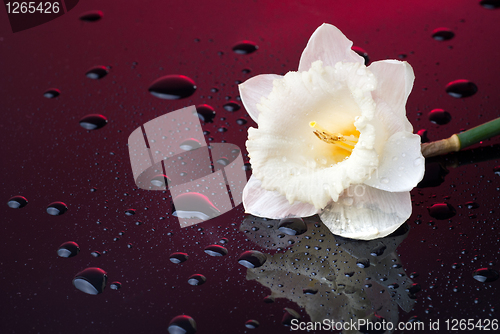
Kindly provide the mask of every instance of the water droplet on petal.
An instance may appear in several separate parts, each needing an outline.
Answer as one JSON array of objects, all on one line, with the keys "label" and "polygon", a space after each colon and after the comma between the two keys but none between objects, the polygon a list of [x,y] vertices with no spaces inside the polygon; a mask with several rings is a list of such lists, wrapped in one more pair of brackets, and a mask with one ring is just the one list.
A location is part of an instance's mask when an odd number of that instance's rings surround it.
[{"label": "water droplet on petal", "polygon": [[482,0],[481,2],[480,0],[480,5],[485,8],[488,9],[493,9],[500,8],[500,0]]},{"label": "water droplet on petal", "polygon": [[229,101],[229,102],[223,105],[224,109],[230,112],[234,112],[239,110],[241,107],[237,102],[233,101]]},{"label": "water droplet on petal", "polygon": [[436,219],[441,220],[447,219],[452,217],[456,215],[456,210],[450,204],[446,203],[437,203],[429,207],[428,208],[428,209],[430,216]]},{"label": "water droplet on petal", "polygon": [[107,273],[103,270],[99,268],[94,267],[90,267],[76,274],[73,280],[73,285],[79,290],[88,294],[95,295],[102,293],[106,285],[107,279]]},{"label": "water droplet on petal", "polygon": [[190,138],[184,141],[180,144],[180,148],[185,151],[191,151],[199,148],[202,146],[200,142],[196,139],[192,138]]},{"label": "water droplet on petal", "polygon": [[492,269],[488,268],[482,268],[475,270],[472,274],[473,278],[480,282],[484,283],[489,282],[496,281],[499,277],[499,273],[496,271]]},{"label": "water droplet on petal", "polygon": [[291,235],[300,235],[306,232],[307,230],[307,226],[304,222],[302,218],[283,218],[285,219],[281,219],[278,228],[278,230],[286,234]]},{"label": "water droplet on petal", "polygon": [[102,66],[97,66],[92,68],[86,72],[86,76],[91,79],[97,80],[102,78],[106,76],[108,74],[108,70],[106,67]]},{"label": "water droplet on petal", "polygon": [[60,245],[57,251],[58,256],[66,258],[77,256],[80,251],[79,245],[75,242],[71,241],[69,241]]},{"label": "water droplet on petal", "polygon": [[130,216],[135,215],[136,211],[136,210],[131,208],[126,210],[125,211],[125,215]]},{"label": "water droplet on petal", "polygon": [[219,164],[223,166],[227,166],[229,163],[229,159],[226,157],[222,157],[215,161]]},{"label": "water droplet on petal", "polygon": [[197,329],[197,326],[195,321],[192,317],[185,315],[181,315],[174,317],[170,322],[168,328],[168,332],[171,334],[192,334],[196,333]]},{"label": "water droplet on petal", "polygon": [[448,28],[440,27],[442,28],[438,28],[433,31],[432,36],[435,40],[443,41],[452,39],[454,36],[455,35],[453,31]]},{"label": "water droplet on petal", "polygon": [[246,40],[244,40],[235,44],[232,49],[235,53],[240,54],[249,54],[255,52],[258,48],[258,47],[254,42]]},{"label": "water droplet on petal", "polygon": [[243,118],[240,118],[236,120],[236,123],[239,125],[245,125],[247,122],[247,120]]},{"label": "water droplet on petal", "polygon": [[79,19],[83,21],[90,22],[94,22],[100,20],[103,16],[103,12],[99,10],[93,10],[85,12],[84,13],[80,15]]},{"label": "water droplet on petal", "polygon": [[221,214],[220,212],[209,199],[208,197],[199,193],[193,192],[189,192],[191,193],[186,193],[176,196],[174,200],[175,210],[172,215],[181,218],[196,218],[206,220],[219,216]]},{"label": "water droplet on petal", "polygon": [[99,129],[103,127],[107,124],[108,121],[106,117],[102,115],[98,114],[90,114],[85,116],[79,121],[80,126],[87,130],[94,130]]},{"label": "water droplet on petal", "polygon": [[260,323],[256,320],[249,320],[245,322],[245,327],[251,329],[255,329],[259,327]]},{"label": "water droplet on petal", "polygon": [[53,88],[51,88],[44,92],[43,96],[50,99],[55,98],[59,96],[61,92],[59,89]]},{"label": "water droplet on petal", "polygon": [[115,281],[111,283],[110,284],[110,289],[114,290],[118,290],[120,289],[122,285],[121,282]]},{"label": "water droplet on petal", "polygon": [[10,208],[12,208],[16,209],[25,207],[28,203],[27,199],[25,197],[17,195],[10,198],[7,204]]},{"label": "water droplet on petal", "polygon": [[307,295],[313,295],[317,294],[318,290],[319,289],[307,288],[305,289],[303,289],[303,293]]},{"label": "water droplet on petal", "polygon": [[238,263],[246,267],[247,268],[256,268],[261,266],[265,263],[267,259],[266,255],[258,251],[254,250],[244,251],[238,258]]},{"label": "water droplet on petal", "polygon": [[192,95],[196,90],[196,85],[194,81],[190,78],[186,76],[182,75],[166,75],[168,76],[161,77],[153,82],[148,89],[151,94],[159,98],[172,100],[185,98]]},{"label": "water droplet on petal", "polygon": [[167,175],[162,174],[158,174],[150,181],[153,186],[159,187],[163,187],[170,182],[170,180]]},{"label": "water droplet on petal", "polygon": [[65,213],[68,209],[68,208],[65,203],[61,202],[54,202],[50,204],[49,204],[46,210],[48,214],[55,216],[61,215]]},{"label": "water droplet on petal", "polygon": [[177,252],[170,254],[169,258],[172,263],[177,264],[182,263],[188,260],[189,258],[188,254],[180,252]]},{"label": "water droplet on petal", "polygon": [[446,111],[442,109],[433,109],[428,115],[429,120],[433,123],[440,125],[442,125],[446,124],[450,122],[452,118],[449,112]]},{"label": "water droplet on petal", "polygon": [[384,184],[388,184],[389,183],[389,179],[387,177],[383,177],[380,179],[380,183]]},{"label": "water droplet on petal", "polygon": [[461,80],[456,80],[451,82],[446,85],[445,89],[448,94],[456,98],[462,98],[469,97],[473,95],[477,92],[478,89],[476,85],[472,82],[464,79],[459,79]]},{"label": "water droplet on petal", "polygon": [[200,274],[194,274],[188,278],[188,284],[192,285],[193,286],[201,285],[206,282],[206,277]]},{"label": "water droplet on petal", "polygon": [[205,104],[201,105],[195,106],[197,111],[199,119],[207,123],[212,123],[214,118],[216,115],[214,108],[209,105]]},{"label": "water droplet on petal", "polygon": [[360,258],[356,263],[356,265],[360,268],[366,268],[370,267],[370,263],[369,259],[365,258]]},{"label": "water droplet on petal", "polygon": [[204,250],[208,255],[216,257],[223,256],[227,255],[228,251],[227,249],[219,245],[213,244],[214,245],[207,246]]},{"label": "water droplet on petal", "polygon": [[415,159],[413,163],[413,164],[415,167],[419,166],[424,162],[424,158],[420,157],[419,157]]}]

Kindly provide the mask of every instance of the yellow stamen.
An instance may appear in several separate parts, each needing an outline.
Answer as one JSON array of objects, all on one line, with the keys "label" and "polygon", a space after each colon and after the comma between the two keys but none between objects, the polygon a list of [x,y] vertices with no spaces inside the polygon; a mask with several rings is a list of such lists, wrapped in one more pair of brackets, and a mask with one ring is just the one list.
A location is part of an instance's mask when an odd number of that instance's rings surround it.
[{"label": "yellow stamen", "polygon": [[328,131],[322,127],[314,121],[312,121],[308,124],[314,129],[313,133],[321,140],[327,143],[337,145],[337,147],[341,148],[350,152],[352,152],[352,150],[356,144],[358,140],[355,136],[351,135],[347,137],[339,133],[334,134]]}]

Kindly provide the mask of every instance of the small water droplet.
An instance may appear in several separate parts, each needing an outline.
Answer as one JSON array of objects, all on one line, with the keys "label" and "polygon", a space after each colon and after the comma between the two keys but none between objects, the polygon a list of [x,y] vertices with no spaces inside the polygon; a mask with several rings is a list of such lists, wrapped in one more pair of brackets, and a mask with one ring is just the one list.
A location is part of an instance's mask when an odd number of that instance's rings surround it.
[{"label": "small water droplet", "polygon": [[227,249],[219,245],[214,244],[208,246],[204,249],[205,253],[211,256],[218,257],[227,255],[228,251]]},{"label": "small water droplet", "polygon": [[10,198],[7,204],[10,208],[12,208],[16,209],[25,207],[28,203],[27,199],[25,197],[18,195]]},{"label": "small water droplet", "polygon": [[261,266],[265,263],[267,259],[266,255],[256,250],[251,250],[241,253],[238,259],[238,263],[246,267],[247,268],[256,268]]},{"label": "small water droplet", "polygon": [[369,259],[365,258],[360,258],[356,263],[356,265],[360,268],[366,268],[370,267],[370,263]]},{"label": "small water droplet", "polygon": [[473,95],[477,92],[478,88],[477,87],[473,82],[463,79],[459,79],[451,82],[446,85],[445,89],[448,94],[456,98],[462,98],[469,97]]},{"label": "small water droplet", "polygon": [[181,252],[177,252],[170,254],[169,258],[172,263],[177,264],[182,263],[188,260],[189,258],[188,254]]},{"label": "small water droplet", "polygon": [[363,49],[361,47],[353,46],[350,48],[360,56],[364,58],[364,65],[366,66],[368,65],[370,60],[369,61],[369,56],[367,52]]},{"label": "small water droplet", "polygon": [[496,281],[499,277],[499,273],[495,270],[488,268],[482,268],[475,270],[472,274],[473,278],[480,282],[484,283],[489,282]]},{"label": "small water droplet", "polygon": [[57,251],[58,256],[66,258],[77,256],[80,251],[79,245],[75,242],[71,241],[69,241],[60,245]]},{"label": "small water droplet", "polygon": [[258,46],[253,42],[248,40],[244,40],[235,44],[232,49],[235,53],[240,54],[249,54],[255,52],[258,48]]},{"label": "small water droplet", "polygon": [[305,288],[304,290],[303,288],[303,293],[307,295],[313,295],[317,294],[318,290],[318,289],[309,288]]},{"label": "small water droplet", "polygon": [[193,274],[195,275],[191,275],[188,279],[188,284],[192,285],[193,286],[201,285],[206,282],[206,277],[200,274]]},{"label": "small water droplet", "polygon": [[437,203],[427,208],[431,217],[440,220],[448,219],[456,215],[456,210],[450,204],[446,203]]},{"label": "small water droplet", "polygon": [[383,177],[380,179],[380,183],[384,184],[388,184],[389,183],[389,179],[387,177]]},{"label": "small water droplet", "polygon": [[184,141],[180,144],[180,148],[185,151],[191,151],[199,148],[203,145],[196,139],[194,138],[190,138]]},{"label": "small water droplet", "polygon": [[386,247],[382,242],[378,242],[376,246],[372,248],[371,252],[370,250],[370,255],[375,256],[381,256],[384,252],[386,248]]},{"label": "small water droplet", "polygon": [[108,74],[108,70],[106,67],[102,66],[97,66],[90,69],[86,72],[86,76],[91,79],[97,80],[102,78],[106,76]]},{"label": "small water droplet", "polygon": [[219,164],[223,166],[227,166],[229,163],[230,162],[228,158],[226,157],[222,157],[215,161]]},{"label": "small water droplet", "polygon": [[236,120],[236,123],[239,125],[243,125],[247,124],[247,120],[243,118],[240,118]]},{"label": "small water droplet", "polygon": [[443,27],[442,27],[435,29],[432,34],[432,36],[435,40],[442,41],[449,40],[453,38],[455,34],[454,33],[451,29]]},{"label": "small water droplet", "polygon": [[92,250],[91,255],[96,258],[102,256],[102,253],[98,251],[93,251]]},{"label": "small water droplet", "polygon": [[46,210],[48,214],[55,216],[61,215],[65,213],[68,209],[67,205],[65,203],[61,202],[54,202],[50,204],[49,204]]},{"label": "small water droplet", "polygon": [[159,98],[173,100],[185,98],[192,95],[196,90],[196,85],[194,81],[190,78],[186,76],[182,75],[168,75],[159,78],[152,83],[148,89],[151,94]]},{"label": "small water droplet", "polygon": [[98,114],[91,114],[84,116],[79,122],[80,126],[87,130],[94,130],[99,129],[103,127],[107,124],[108,121],[106,117],[102,115]]},{"label": "small water droplet", "polygon": [[228,112],[233,112],[238,111],[241,107],[237,102],[233,101],[229,101],[223,106],[225,110],[230,111]]},{"label": "small water droplet", "polygon": [[252,320],[254,319],[250,320],[249,320],[245,322],[245,327],[251,329],[255,329],[259,327],[260,323],[256,320]]},{"label": "small water droplet", "polygon": [[219,216],[221,213],[214,205],[206,196],[196,192],[189,192],[191,193],[186,193],[176,196],[174,200],[175,206],[175,210],[172,215],[181,218],[196,218],[206,220]]},{"label": "small water droplet", "polygon": [[85,12],[84,13],[80,15],[79,19],[83,21],[90,22],[94,22],[100,20],[103,16],[103,12],[99,10],[93,10]]},{"label": "small water droplet", "polygon": [[153,186],[159,187],[163,187],[171,181],[166,175],[162,174],[158,174],[150,181]]},{"label": "small water droplet", "polygon": [[171,334],[195,334],[197,331],[197,326],[195,320],[191,317],[187,315],[181,315],[174,317],[170,322],[168,328],[168,332]]},{"label": "small water droplet", "polygon": [[420,157],[419,157],[415,159],[413,163],[413,164],[415,167],[419,166],[424,162],[424,158]]},{"label": "small water droplet", "polygon": [[446,124],[450,122],[452,118],[449,112],[446,111],[442,109],[433,109],[428,115],[429,120],[433,123],[440,125],[442,125]]},{"label": "small water droplet", "polygon": [[43,96],[50,99],[55,98],[59,96],[61,92],[59,89],[54,88],[50,88],[44,92]]},{"label": "small water droplet", "polygon": [[114,290],[118,290],[122,287],[122,283],[117,281],[113,281],[115,282],[110,283],[110,289]]},{"label": "small water droplet", "polygon": [[107,279],[107,273],[103,270],[99,268],[94,267],[90,267],[76,274],[73,280],[73,285],[79,290],[88,294],[95,295],[102,293],[106,285]]},{"label": "small water droplet", "polygon": [[197,111],[199,119],[207,123],[212,123],[214,118],[216,115],[214,108],[209,105],[205,104],[201,105],[195,106]]},{"label": "small water droplet", "polygon": [[281,219],[278,227],[279,231],[289,235],[300,235],[306,232],[307,230],[307,226],[304,222],[302,218],[283,218],[285,219]]},{"label": "small water droplet", "polygon": [[136,210],[131,208],[126,210],[125,211],[125,215],[130,216],[135,215],[136,211]]}]

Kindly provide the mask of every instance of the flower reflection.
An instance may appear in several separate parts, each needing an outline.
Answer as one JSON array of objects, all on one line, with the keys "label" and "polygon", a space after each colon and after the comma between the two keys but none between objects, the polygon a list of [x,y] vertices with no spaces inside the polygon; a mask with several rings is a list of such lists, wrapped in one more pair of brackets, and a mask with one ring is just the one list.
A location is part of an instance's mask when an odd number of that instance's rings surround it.
[{"label": "flower reflection", "polygon": [[279,230],[279,220],[268,220],[253,216],[247,216],[241,225],[240,230],[245,231],[248,238],[259,246],[270,251],[277,250],[283,251],[268,256],[265,264],[261,267],[247,270],[247,280],[254,280],[271,289],[270,299],[285,298],[304,308],[311,320],[320,322],[326,319],[338,322],[345,322],[380,317],[394,324],[398,322],[398,306],[408,313],[413,307],[416,293],[419,289],[406,274],[395,251],[398,246],[407,236],[409,229],[406,223],[393,234],[384,238],[370,241],[360,241],[334,236],[316,217],[306,218],[307,232],[300,235],[288,235]]}]

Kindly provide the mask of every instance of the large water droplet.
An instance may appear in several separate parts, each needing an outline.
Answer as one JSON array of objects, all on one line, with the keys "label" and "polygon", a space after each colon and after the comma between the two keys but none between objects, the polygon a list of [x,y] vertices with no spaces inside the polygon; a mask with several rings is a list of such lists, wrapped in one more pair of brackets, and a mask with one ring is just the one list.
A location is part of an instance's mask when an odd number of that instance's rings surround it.
[{"label": "large water droplet", "polygon": [[196,333],[197,329],[197,326],[195,321],[192,317],[185,315],[181,315],[174,317],[170,322],[168,328],[169,333],[172,334],[192,334]]},{"label": "large water droplet", "polygon": [[246,267],[247,268],[256,268],[261,266],[265,263],[267,259],[266,255],[258,251],[254,250],[244,251],[238,258],[238,263]]},{"label": "large water droplet", "polygon": [[106,285],[107,279],[107,273],[103,270],[99,268],[94,267],[90,267],[80,272],[74,277],[73,281],[73,285],[79,290],[88,294],[95,295],[102,293]]},{"label": "large water droplet", "polygon": [[238,111],[241,107],[237,102],[233,101],[229,101],[223,106],[225,110],[230,111],[228,112],[233,112]]},{"label": "large water droplet", "polygon": [[439,220],[442,220],[447,219],[452,217],[456,215],[456,210],[450,204],[446,203],[437,203],[429,207],[428,208],[428,209],[430,216]]},{"label": "large water droplet", "polygon": [[77,256],[80,251],[79,245],[75,242],[71,241],[69,241],[60,245],[57,251],[58,256],[66,258]]},{"label": "large water droplet", "polygon": [[219,216],[221,214],[220,212],[209,199],[208,197],[199,193],[193,192],[189,192],[191,193],[186,193],[176,196],[174,200],[175,210],[173,213],[174,216],[181,218],[196,218],[206,220]]},{"label": "large water droplet", "polygon": [[223,256],[227,255],[228,251],[227,249],[219,245],[214,244],[207,246],[204,250],[206,254],[213,256]]},{"label": "large water droplet", "polygon": [[482,268],[475,270],[472,274],[473,278],[480,282],[486,283],[487,282],[491,282],[497,280],[499,277],[499,273],[496,271],[492,269],[488,268]]},{"label": "large water droplet", "polygon": [[50,99],[53,98],[55,98],[59,96],[61,92],[59,89],[53,88],[51,88],[44,92],[43,96]]},{"label": "large water droplet", "polygon": [[103,127],[107,124],[108,121],[106,117],[102,115],[98,114],[90,114],[85,116],[79,121],[80,126],[87,130],[94,130],[99,129]]},{"label": "large water droplet", "polygon": [[481,0],[479,4],[485,8],[489,9],[493,9],[500,8],[500,0]]},{"label": "large water droplet", "polygon": [[289,235],[299,235],[305,233],[307,230],[307,226],[304,222],[302,218],[283,218],[285,219],[281,219],[278,227],[279,231]]},{"label": "large water droplet", "polygon": [[96,66],[87,71],[86,76],[91,79],[97,80],[102,78],[106,76],[108,74],[108,70],[106,67],[102,66]]},{"label": "large water droplet", "polygon": [[440,125],[442,125],[446,124],[450,122],[452,117],[451,116],[448,112],[442,109],[433,109],[428,115],[429,120],[433,123]]},{"label": "large water droplet", "polygon": [[28,203],[27,199],[25,197],[18,195],[10,198],[7,204],[10,208],[12,208],[16,209],[25,207]]},{"label": "large water droplet", "polygon": [[254,42],[246,40],[244,40],[235,44],[232,49],[235,53],[240,54],[249,54],[255,52],[258,48],[258,47]]},{"label": "large water droplet", "polygon": [[205,104],[201,105],[195,106],[197,111],[199,119],[207,123],[212,123],[214,118],[216,115],[214,108],[209,105]]},{"label": "large water droplet", "polygon": [[473,95],[477,92],[478,88],[477,87],[473,82],[463,79],[459,79],[451,82],[446,85],[445,89],[448,94],[456,98],[463,98],[468,97]]},{"label": "large water droplet", "polygon": [[172,100],[185,98],[192,95],[196,90],[196,85],[194,81],[188,77],[183,75],[167,75],[159,78],[152,83],[148,89],[151,94],[159,98],[164,99],[168,99]]},{"label": "large water droplet", "polygon": [[188,278],[188,284],[195,286],[200,285],[201,285],[206,282],[206,277],[200,274],[194,274]]},{"label": "large water droplet", "polygon": [[48,214],[55,216],[64,214],[68,209],[67,205],[65,203],[61,202],[54,202],[50,204],[49,204],[46,210]]},{"label": "large water droplet", "polygon": [[80,15],[79,19],[83,21],[90,22],[94,22],[100,20],[103,16],[103,12],[99,10],[93,10],[85,12],[84,13]]},{"label": "large water droplet", "polygon": [[432,37],[436,40],[443,41],[452,39],[454,36],[455,35],[453,31],[448,28],[442,27],[435,29],[432,34]]},{"label": "large water droplet", "polygon": [[193,138],[190,138],[184,141],[180,144],[180,148],[185,151],[191,151],[199,148],[203,146],[202,145],[197,139]]},{"label": "large water droplet", "polygon": [[171,262],[177,264],[187,261],[189,258],[188,254],[181,252],[176,252],[171,254],[170,254],[169,258]]}]

